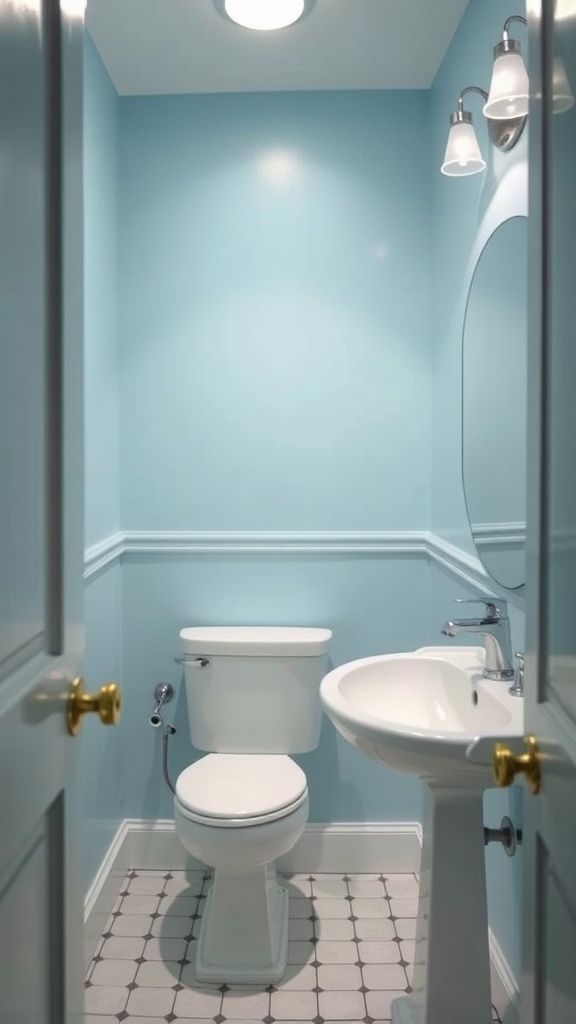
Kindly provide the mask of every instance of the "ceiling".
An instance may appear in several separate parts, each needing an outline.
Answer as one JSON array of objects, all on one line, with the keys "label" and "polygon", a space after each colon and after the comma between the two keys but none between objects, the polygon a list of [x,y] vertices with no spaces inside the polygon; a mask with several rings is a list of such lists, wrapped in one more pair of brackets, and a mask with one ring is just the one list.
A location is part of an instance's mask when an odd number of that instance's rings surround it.
[{"label": "ceiling", "polygon": [[362,89],[429,89],[469,0],[317,0],[308,16],[292,27],[272,33],[251,32],[233,25],[218,13],[211,0],[87,0],[87,26],[120,95],[303,90]]}]

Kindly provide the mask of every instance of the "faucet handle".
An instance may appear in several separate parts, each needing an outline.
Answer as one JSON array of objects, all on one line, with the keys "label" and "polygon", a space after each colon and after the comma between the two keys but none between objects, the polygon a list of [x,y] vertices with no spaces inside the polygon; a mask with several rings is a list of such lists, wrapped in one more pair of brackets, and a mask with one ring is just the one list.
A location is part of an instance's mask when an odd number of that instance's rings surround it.
[{"label": "faucet handle", "polygon": [[514,678],[513,683],[508,692],[513,696],[524,696],[524,652],[516,652],[515,655],[517,662],[514,673]]},{"label": "faucet handle", "polygon": [[474,598],[455,598],[456,603],[463,603],[484,604],[485,608],[485,618],[496,621],[507,617],[507,602],[505,599],[484,597],[478,597]]}]

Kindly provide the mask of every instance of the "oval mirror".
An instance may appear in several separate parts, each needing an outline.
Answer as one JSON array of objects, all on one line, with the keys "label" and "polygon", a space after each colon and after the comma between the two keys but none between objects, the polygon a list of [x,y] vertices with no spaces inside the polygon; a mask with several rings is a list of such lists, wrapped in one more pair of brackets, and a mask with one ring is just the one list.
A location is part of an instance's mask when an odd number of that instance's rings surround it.
[{"label": "oval mirror", "polygon": [[486,243],[477,262],[469,289],[463,328],[462,353],[462,473],[465,498],[471,530],[479,558],[495,581],[506,588],[515,589],[525,584],[527,358],[527,217],[513,217],[499,225]]}]

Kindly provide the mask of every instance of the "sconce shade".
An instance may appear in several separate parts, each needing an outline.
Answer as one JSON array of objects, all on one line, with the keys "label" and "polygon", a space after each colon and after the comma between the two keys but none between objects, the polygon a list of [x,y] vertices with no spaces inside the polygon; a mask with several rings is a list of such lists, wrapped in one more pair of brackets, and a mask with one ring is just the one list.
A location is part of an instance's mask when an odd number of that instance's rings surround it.
[{"label": "sconce shade", "polygon": [[507,120],[528,115],[529,81],[525,65],[519,49],[515,51],[502,53],[497,56],[494,63],[490,89],[488,99],[483,108],[483,112],[486,117],[497,120]]},{"label": "sconce shade", "polygon": [[447,176],[462,176],[475,174],[484,170],[486,166],[481,154],[474,129],[471,120],[457,121],[451,125],[443,162],[440,171]]}]

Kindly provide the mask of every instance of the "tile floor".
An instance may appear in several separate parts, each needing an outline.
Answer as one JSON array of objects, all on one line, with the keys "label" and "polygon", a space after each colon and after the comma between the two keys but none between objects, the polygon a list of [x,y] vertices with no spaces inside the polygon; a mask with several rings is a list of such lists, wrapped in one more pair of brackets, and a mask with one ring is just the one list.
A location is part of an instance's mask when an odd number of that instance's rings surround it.
[{"label": "tile floor", "polygon": [[409,990],[413,960],[418,888],[415,875],[293,875],[285,878],[290,894],[290,925],[288,967],[284,978],[273,987],[235,988],[197,983],[194,970],[195,944],[210,878],[209,873],[132,870],[128,873],[88,971],[86,985],[86,1024],[158,1024],[159,1020],[189,1024],[268,1024],[278,1021],[293,1024],[339,1024],[343,1021],[368,1024],[390,1021],[390,1002]]}]

